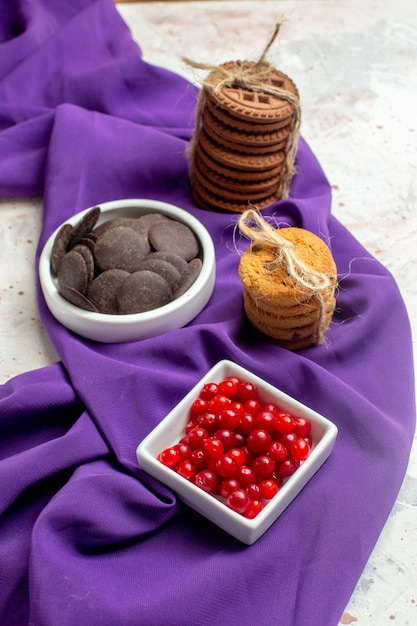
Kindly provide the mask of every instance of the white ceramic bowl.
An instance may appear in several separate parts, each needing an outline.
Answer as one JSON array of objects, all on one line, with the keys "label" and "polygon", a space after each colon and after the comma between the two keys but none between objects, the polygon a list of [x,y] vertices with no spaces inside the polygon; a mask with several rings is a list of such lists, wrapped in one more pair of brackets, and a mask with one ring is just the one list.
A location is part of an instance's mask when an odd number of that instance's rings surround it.
[{"label": "white ceramic bowl", "polygon": [[[139,445],[136,452],[139,465],[142,469],[172,489],[188,505],[242,542],[250,545],[257,541],[291,502],[325,461],[331,452],[338,432],[335,424],[240,366],[224,359],[215,365]],[[221,500],[207,493],[160,462],[157,457],[161,451],[179,441],[184,434],[184,428],[188,420],[189,410],[192,403],[198,396],[204,384],[210,382],[219,382],[229,376],[235,376],[243,380],[252,382],[258,387],[260,399],[264,402],[273,402],[281,408],[295,416],[308,418],[311,422],[312,449],[309,456],[283,485],[275,496],[267,502],[263,510],[253,519],[248,519],[227,507]]]},{"label": "white ceramic bowl", "polygon": [[[104,343],[117,343],[135,341],[160,335],[171,330],[183,327],[198,315],[208,302],[214,289],[215,277],[215,251],[211,237],[205,227],[193,216],[179,207],[163,202],[145,199],[124,199],[100,204],[101,214],[97,226],[105,221],[121,217],[138,217],[151,211],[159,212],[185,224],[194,232],[200,244],[202,263],[202,270],[192,286],[182,295],[168,304],[153,310],[137,314],[121,315],[112,315],[86,311],[70,303],[58,293],[57,282],[50,269],[50,259],[53,243],[60,227],[50,236],[42,251],[39,264],[39,275],[41,287],[47,305],[53,316],[62,324],[79,335],[92,340]],[[91,207],[69,218],[66,223],[75,225]]]}]

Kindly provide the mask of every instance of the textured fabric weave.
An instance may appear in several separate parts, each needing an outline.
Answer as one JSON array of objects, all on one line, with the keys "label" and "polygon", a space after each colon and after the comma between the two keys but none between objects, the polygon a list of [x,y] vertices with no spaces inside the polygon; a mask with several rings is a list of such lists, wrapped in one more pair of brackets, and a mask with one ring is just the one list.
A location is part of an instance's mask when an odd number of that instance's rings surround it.
[{"label": "textured fabric weave", "polygon": [[[69,332],[51,317],[39,292],[40,314],[61,362],[14,378],[0,389],[0,623],[9,626],[213,626],[312,626],[336,625],[391,510],[405,473],[415,425],[414,390],[410,326],[403,301],[391,274],[331,215],[331,188],[310,147],[301,138],[290,199],[273,204],[263,213],[286,225],[304,227],[328,241],[336,262],[340,284],[335,315],[325,345],[292,353],[254,337],[245,319],[237,267],[247,242],[235,238],[236,215],[202,211],[192,202],[185,153],[192,134],[198,89],[173,73],[146,63],[111,0],[0,0],[0,195],[5,196],[43,195],[43,224],[39,252],[52,231],[72,214],[95,204],[119,198],[144,197],[175,203],[201,220],[211,234],[216,247],[217,275],[214,293],[207,307],[186,327],[149,340],[117,345],[92,343]],[[217,361],[225,358],[235,361],[337,423],[340,432],[331,457],[265,535],[251,547],[245,546],[178,501],[172,492],[139,470],[134,453],[140,441]]]}]

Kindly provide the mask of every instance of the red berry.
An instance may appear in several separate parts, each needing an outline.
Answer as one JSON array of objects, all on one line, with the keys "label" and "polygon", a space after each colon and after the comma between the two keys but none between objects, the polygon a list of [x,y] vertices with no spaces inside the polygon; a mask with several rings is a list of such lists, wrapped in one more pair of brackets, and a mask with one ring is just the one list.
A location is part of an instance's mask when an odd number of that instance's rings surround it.
[{"label": "red berry", "polygon": [[273,498],[277,494],[279,489],[278,485],[273,479],[267,479],[260,482],[259,485],[260,494],[263,499],[269,500]]},{"label": "red berry", "polygon": [[253,470],[258,481],[267,478],[271,476],[275,470],[275,461],[270,457],[266,455],[259,455],[254,461],[252,465]]},{"label": "red berry", "polygon": [[247,446],[252,452],[262,453],[267,451],[272,442],[271,434],[263,429],[254,429],[248,434],[247,439]]},{"label": "red berry", "polygon": [[230,405],[230,409],[234,410],[237,414],[241,416],[245,411],[244,405],[242,403],[238,402],[232,402]]},{"label": "red berry", "polygon": [[275,414],[269,411],[260,411],[255,415],[254,420],[254,424],[255,428],[265,429],[267,432],[272,432],[275,428],[275,422],[276,418]]},{"label": "red berry", "polygon": [[249,399],[251,400],[247,400],[244,404],[244,410],[252,415],[254,415],[262,410],[262,406],[260,402],[258,400],[254,399]]},{"label": "red berry", "polygon": [[230,398],[226,397],[225,395],[217,394],[208,402],[208,410],[217,414],[220,411],[224,408],[227,408],[231,402]]},{"label": "red berry", "polygon": [[236,399],[241,402],[247,402],[248,400],[257,399],[258,397],[258,391],[256,386],[252,383],[248,381],[242,381],[239,385],[238,390],[236,395]]},{"label": "red berry", "polygon": [[158,457],[161,463],[170,468],[174,468],[178,464],[181,459],[180,453],[176,446],[171,446],[160,453],[159,457]]},{"label": "red berry", "polygon": [[201,449],[192,450],[189,459],[196,467],[198,469],[202,469],[206,467],[207,459],[206,455],[202,449]]},{"label": "red berry", "polygon": [[257,483],[250,483],[246,488],[246,490],[251,500],[256,500],[260,499],[261,495],[260,494],[260,489]]},{"label": "red berry", "polygon": [[297,438],[291,443],[290,452],[293,459],[297,461],[304,461],[309,456],[310,450],[310,445],[306,442],[304,438]]},{"label": "red berry", "polygon": [[310,435],[311,429],[311,423],[307,418],[299,417],[294,419],[294,431],[297,436],[302,437],[307,437]]},{"label": "red berry", "polygon": [[215,382],[211,382],[204,385],[200,394],[200,397],[206,400],[210,400],[213,397],[218,393],[218,386]]},{"label": "red berry", "polygon": [[224,454],[217,459],[216,464],[216,468],[219,475],[225,478],[230,478],[234,476],[238,468],[236,461],[231,457]]},{"label": "red berry", "polygon": [[211,436],[216,431],[218,427],[216,414],[210,412],[206,412],[199,416],[198,421],[198,426],[204,428]]},{"label": "red berry", "polygon": [[217,420],[219,428],[224,429],[235,430],[239,426],[241,419],[240,415],[232,409],[228,408],[222,410],[218,413]]},{"label": "red berry", "polygon": [[234,439],[233,446],[237,448],[242,448],[246,443],[246,436],[238,431],[234,431]]},{"label": "red berry", "polygon": [[212,437],[204,440],[203,445],[203,449],[206,454],[208,458],[216,458],[216,459],[220,457],[224,451],[224,447],[222,442],[218,439]]},{"label": "red berry", "polygon": [[247,465],[243,465],[237,469],[235,476],[236,480],[239,482],[240,486],[244,488],[251,484],[251,483],[255,483],[256,479],[255,474],[252,468]]},{"label": "red berry", "polygon": [[241,415],[241,419],[239,428],[240,432],[244,434],[248,434],[254,427],[254,415],[248,412],[246,412]]},{"label": "red berry", "polygon": [[297,436],[294,432],[291,432],[287,433],[280,433],[277,439],[280,443],[281,443],[289,450],[293,441],[297,440]]},{"label": "red berry", "polygon": [[217,490],[218,484],[218,479],[217,475],[213,472],[207,469],[204,469],[196,474],[195,480],[195,484],[199,487],[205,491],[209,493],[213,493]]},{"label": "red berry", "polygon": [[214,437],[220,440],[223,444],[225,451],[235,446],[235,434],[232,430],[226,429],[219,429],[214,432]]},{"label": "red berry", "polygon": [[195,427],[189,431],[188,436],[188,443],[192,449],[199,449],[203,447],[204,440],[208,438],[209,435],[205,429],[200,427]]},{"label": "red berry", "polygon": [[188,459],[190,454],[191,454],[191,448],[188,443],[184,442],[179,442],[175,447],[177,448],[180,454],[181,461],[182,460],[186,460]]},{"label": "red berry", "polygon": [[267,403],[261,408],[265,411],[266,411],[274,413],[279,413],[280,411],[277,406],[273,403]]},{"label": "red berry", "polygon": [[196,471],[196,467],[195,466],[191,461],[187,460],[183,460],[177,465],[176,470],[177,473],[188,480],[193,480],[195,476]]},{"label": "red berry", "polygon": [[193,401],[193,402],[190,409],[190,418],[194,418],[207,411],[208,401],[200,397]]},{"label": "red berry", "polygon": [[229,398],[233,398],[236,394],[239,387],[239,383],[233,378],[229,378],[222,381],[218,384],[219,393]]},{"label": "red berry", "polygon": [[225,380],[234,382],[235,383],[238,385],[240,385],[240,381],[241,382],[239,378],[235,376],[227,376]]},{"label": "red berry", "polygon": [[296,470],[298,466],[296,462],[292,458],[288,458],[276,464],[276,470],[277,474],[284,478],[291,476]]},{"label": "red berry", "polygon": [[246,465],[251,466],[256,455],[246,446],[243,446],[242,449],[245,452],[246,456]]},{"label": "red berry", "polygon": [[220,484],[219,489],[219,494],[223,497],[227,499],[233,492],[240,488],[240,485],[238,481],[234,478],[228,478],[223,480]]},{"label": "red berry", "polygon": [[245,451],[241,448],[230,448],[225,454],[230,457],[234,459],[238,466],[239,467],[243,466],[247,460]]},{"label": "red berry", "polygon": [[230,508],[239,513],[242,514],[246,511],[250,503],[250,498],[245,490],[241,489],[237,489],[237,490],[230,494],[227,499],[227,504]]},{"label": "red berry", "polygon": [[261,512],[263,508],[263,503],[259,500],[252,500],[243,514],[247,519],[253,519]]},{"label": "red berry", "polygon": [[291,433],[294,429],[294,419],[289,413],[280,411],[276,414],[276,418],[275,427],[278,432],[283,433]]},{"label": "red berry", "polygon": [[284,444],[279,441],[274,441],[271,445],[268,450],[268,455],[275,461],[281,461],[288,457],[288,449]]}]

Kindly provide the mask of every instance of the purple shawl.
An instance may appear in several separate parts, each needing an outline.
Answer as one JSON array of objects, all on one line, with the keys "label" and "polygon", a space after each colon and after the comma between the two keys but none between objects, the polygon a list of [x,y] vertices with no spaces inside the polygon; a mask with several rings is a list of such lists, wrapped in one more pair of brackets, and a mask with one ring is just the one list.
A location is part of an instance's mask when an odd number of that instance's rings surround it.
[{"label": "purple shawl", "polygon": [[[307,228],[330,242],[340,281],[335,315],[325,345],[293,353],[255,338],[245,322],[233,231],[237,215],[203,211],[193,204],[184,153],[191,135],[198,90],[178,75],[146,63],[111,0],[0,0],[0,194],[4,196],[44,196],[44,212],[39,251],[52,231],[69,216],[89,206],[118,198],[146,197],[178,204],[202,221],[213,237],[217,258],[217,278],[213,297],[199,316],[186,327],[149,340],[117,345],[92,343],[69,332],[51,317],[39,293],[39,312],[61,362],[16,377],[0,388],[0,623],[9,626],[129,626],[252,626],[336,626],[394,503],[406,470],[415,425],[414,388],[410,324],[393,276],[331,215],[331,189],[310,147],[301,138],[290,199],[276,203],[264,212],[290,225]],[[134,453],[139,442],[217,361],[228,357],[337,423],[340,432],[331,457],[265,535],[252,546],[245,546],[178,501],[172,492],[140,471]]]}]

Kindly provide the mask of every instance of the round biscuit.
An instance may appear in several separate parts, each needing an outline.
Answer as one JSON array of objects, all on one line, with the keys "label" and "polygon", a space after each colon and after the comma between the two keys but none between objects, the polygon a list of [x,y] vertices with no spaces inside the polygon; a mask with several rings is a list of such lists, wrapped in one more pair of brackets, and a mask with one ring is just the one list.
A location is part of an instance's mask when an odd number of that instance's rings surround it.
[{"label": "round biscuit", "polygon": [[204,109],[209,110],[212,115],[221,123],[237,131],[245,133],[260,133],[260,134],[277,132],[285,127],[289,126],[292,128],[295,122],[295,115],[293,110],[287,117],[271,122],[264,122],[258,123],[256,119],[250,120],[244,120],[235,116],[228,111],[209,99],[205,99]]},{"label": "round biscuit", "polygon": [[[192,191],[193,197],[197,205],[208,210],[223,211],[239,213],[242,213],[251,206],[248,201],[236,202],[231,202],[209,192],[200,185],[198,180],[194,180],[192,186]],[[260,211],[270,205],[277,199],[276,195],[272,195],[262,200],[256,202],[256,208]]]},{"label": "round biscuit", "polygon": [[236,151],[226,149],[215,143],[212,140],[203,129],[199,132],[198,141],[204,151],[216,161],[230,168],[247,171],[260,171],[265,172],[284,164],[285,158],[285,154],[284,150],[279,150],[275,152],[262,155],[243,154],[238,147]]},{"label": "round biscuit", "polygon": [[281,180],[281,176],[279,175],[272,176],[271,178],[259,181],[245,180],[239,180],[229,176],[225,176],[219,172],[212,169],[196,154],[192,175],[194,174],[196,170],[200,170],[201,175],[206,179],[216,184],[216,186],[237,192],[242,191],[250,193],[250,194],[260,192],[270,195],[278,186]]},{"label": "round biscuit", "polygon": [[317,338],[324,334],[328,327],[332,317],[332,313],[329,313],[319,318],[316,322],[292,328],[283,328],[278,324],[268,322],[257,315],[253,315],[253,310],[248,310],[245,306],[245,313],[251,324],[266,335],[278,340],[295,341],[309,337],[317,336]]},{"label": "round biscuit", "polygon": [[211,111],[208,107],[204,107],[202,118],[202,124],[208,134],[214,137],[216,135],[229,142],[249,147],[255,147],[259,146],[266,147],[270,146],[274,147],[279,144],[288,140],[291,133],[291,125],[288,124],[282,128],[272,132],[257,132],[253,128],[249,129],[245,132],[235,129],[220,121]]},{"label": "round biscuit", "polygon": [[[255,301],[268,303],[267,305],[276,306],[298,304],[312,293],[301,285],[292,277],[288,276],[288,269],[277,261],[275,249],[270,246],[254,243],[246,250],[241,257],[239,265],[239,275],[244,287]],[[330,290],[333,290],[336,284],[337,274],[336,266],[330,250],[323,240],[311,232],[302,228],[290,227],[279,229],[279,234],[285,239],[293,243],[297,257],[309,267],[328,276],[331,284]]]},{"label": "round biscuit", "polygon": [[[237,117],[245,120],[249,119],[261,122],[270,122],[288,117],[294,111],[294,105],[283,96],[279,96],[264,92],[247,89],[240,84],[235,86],[225,86],[218,92],[208,91],[208,98]],[[297,88],[292,80],[283,72],[271,67],[267,77],[264,82],[270,86],[282,89],[298,99],[299,95]],[[224,68],[232,73],[237,70],[249,70],[255,66],[255,62],[249,61],[233,61],[222,64]]]},{"label": "round biscuit", "polygon": [[232,187],[216,185],[212,178],[204,176],[197,165],[196,165],[193,171],[193,181],[197,181],[207,192],[221,197],[223,200],[234,203],[255,203],[258,201],[262,201],[266,198],[277,192],[277,185],[272,185],[259,190],[254,189],[247,186],[242,185],[237,190]]},{"label": "round biscuit", "polygon": [[201,161],[208,167],[217,172],[221,175],[226,177],[231,178],[237,182],[242,181],[247,183],[252,182],[260,182],[268,180],[268,181],[273,177],[282,176],[284,168],[284,163],[280,163],[276,166],[267,170],[242,170],[220,163],[213,158],[205,151],[201,145],[197,145],[195,153],[195,161]]},{"label": "round biscuit", "polygon": [[285,308],[276,308],[276,311],[273,313],[266,311],[253,300],[247,290],[244,290],[243,296],[244,298],[244,308],[250,318],[257,318],[266,325],[283,329],[293,329],[316,323],[320,320],[322,316],[334,312],[335,304],[335,299],[332,297],[332,305],[326,303],[322,307],[318,301],[315,308],[301,305],[297,306],[298,313],[289,315],[285,313]]},{"label": "round biscuit", "polygon": [[213,127],[205,123],[203,126],[204,131],[211,141],[222,148],[236,153],[257,156],[267,155],[284,150],[288,143],[288,136],[276,142],[263,144],[261,142],[255,143],[240,143],[232,138],[228,138],[219,128],[219,132],[216,132]]}]

